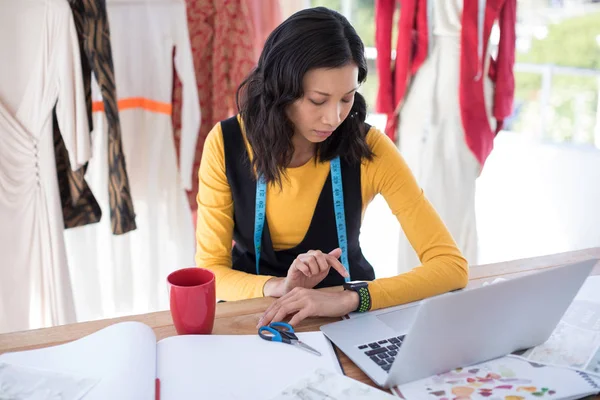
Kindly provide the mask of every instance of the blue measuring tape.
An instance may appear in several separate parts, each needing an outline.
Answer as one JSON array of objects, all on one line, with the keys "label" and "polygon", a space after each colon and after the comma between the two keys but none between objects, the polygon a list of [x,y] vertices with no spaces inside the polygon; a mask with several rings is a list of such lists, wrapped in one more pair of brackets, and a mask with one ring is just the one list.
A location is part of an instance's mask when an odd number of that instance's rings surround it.
[{"label": "blue measuring tape", "polygon": [[266,182],[263,176],[259,176],[257,183],[256,192],[255,215],[254,240],[256,267],[256,274],[259,275],[259,264],[261,249],[261,241],[265,218],[266,200]]},{"label": "blue measuring tape", "polygon": [[[345,219],[344,201],[340,160],[338,156],[330,161],[330,169],[332,177],[332,185],[338,242],[342,252],[342,263],[350,276],[348,257],[348,248]],[[256,267],[256,274],[259,275],[259,264],[261,249],[262,236],[264,225],[266,211],[266,182],[264,177],[260,176],[257,182],[256,192],[255,215],[254,240]],[[351,280],[349,276],[345,278],[346,283]]]},{"label": "blue measuring tape", "polygon": [[339,156],[330,161],[330,169],[332,177],[332,185],[334,201],[334,207],[338,240],[339,245],[342,250],[342,263],[348,273],[348,277],[345,278],[346,283],[350,281],[350,276],[348,256],[348,247],[346,230],[345,217],[344,201],[341,169]]}]

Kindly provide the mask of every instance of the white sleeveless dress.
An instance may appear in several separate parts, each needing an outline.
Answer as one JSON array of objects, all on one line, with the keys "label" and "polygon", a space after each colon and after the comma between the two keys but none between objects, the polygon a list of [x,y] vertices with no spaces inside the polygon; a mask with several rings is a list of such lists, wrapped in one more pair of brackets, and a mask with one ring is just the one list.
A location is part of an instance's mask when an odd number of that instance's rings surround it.
[{"label": "white sleeveless dress", "polygon": [[[430,26],[433,26],[432,43],[428,57],[418,71],[409,88],[400,113],[397,136],[401,153],[414,173],[425,194],[442,218],[470,265],[477,265],[478,245],[475,210],[475,182],[480,173],[481,167],[475,156],[468,147],[461,118],[459,95],[461,42],[461,25],[463,0],[431,0],[432,8]],[[417,256],[405,236],[401,233],[399,249],[399,272],[407,271],[420,264]],[[487,75],[489,61],[484,68],[484,93],[487,113],[491,126],[495,127],[492,115],[493,97],[493,84]]]}]

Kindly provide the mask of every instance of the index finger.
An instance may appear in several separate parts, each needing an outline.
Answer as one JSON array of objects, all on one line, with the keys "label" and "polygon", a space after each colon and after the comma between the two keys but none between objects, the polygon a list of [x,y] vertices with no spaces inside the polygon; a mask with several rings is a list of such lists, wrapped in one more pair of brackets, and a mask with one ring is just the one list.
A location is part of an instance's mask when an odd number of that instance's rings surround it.
[{"label": "index finger", "polygon": [[273,318],[280,308],[280,299],[279,299],[273,303],[263,314],[260,318],[257,325],[257,328],[263,325],[267,326],[268,325],[272,322],[273,322]]},{"label": "index finger", "polygon": [[329,255],[325,255],[330,265],[343,277],[347,277],[348,273],[346,269],[341,263],[340,261],[333,256]]}]

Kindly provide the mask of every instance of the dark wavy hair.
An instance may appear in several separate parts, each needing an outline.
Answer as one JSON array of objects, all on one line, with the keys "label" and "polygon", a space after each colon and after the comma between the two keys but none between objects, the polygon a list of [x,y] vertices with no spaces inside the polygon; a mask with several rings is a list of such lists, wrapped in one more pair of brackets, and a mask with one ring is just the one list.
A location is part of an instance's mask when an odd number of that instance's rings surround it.
[{"label": "dark wavy hair", "polygon": [[[292,139],[295,127],[286,114],[287,106],[303,96],[303,78],[307,71],[318,68],[338,68],[353,62],[358,68],[358,80],[360,84],[366,80],[367,68],[363,42],[347,19],[339,13],[323,7],[318,7],[299,11],[280,24],[268,37],[256,67],[238,88],[236,100],[249,142],[253,152],[252,166],[259,175],[263,175],[267,182],[275,182],[281,187],[283,170],[291,163],[294,150]],[[316,146],[318,161],[328,161],[337,156],[351,163],[360,163],[364,159],[372,160],[373,154],[366,142],[366,103],[361,94],[355,93],[354,103],[348,116],[330,137]]]}]

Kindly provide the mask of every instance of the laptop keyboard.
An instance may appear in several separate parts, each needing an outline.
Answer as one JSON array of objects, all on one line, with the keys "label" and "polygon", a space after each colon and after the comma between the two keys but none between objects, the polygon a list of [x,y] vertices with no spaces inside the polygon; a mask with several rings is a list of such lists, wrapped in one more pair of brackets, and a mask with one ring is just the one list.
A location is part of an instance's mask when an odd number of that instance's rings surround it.
[{"label": "laptop keyboard", "polygon": [[358,346],[358,349],[364,351],[364,354],[370,357],[370,359],[387,372],[389,372],[398,350],[402,344],[405,337],[403,334],[402,336],[394,337]]}]

